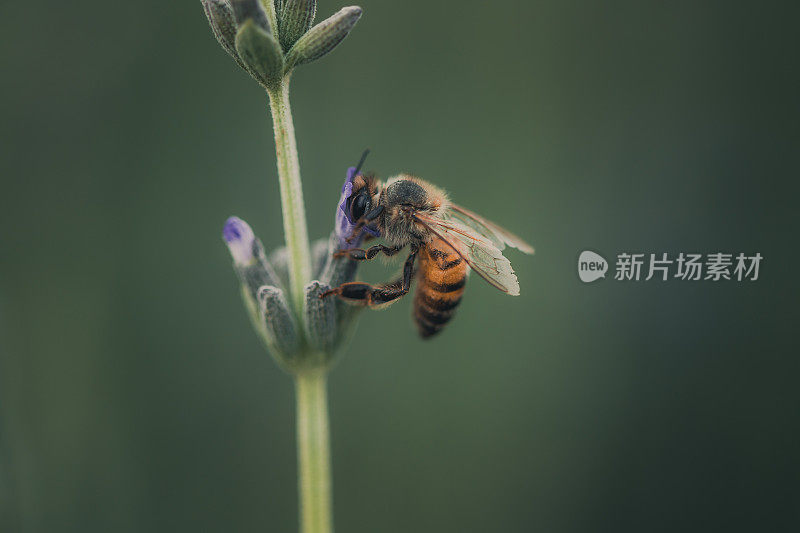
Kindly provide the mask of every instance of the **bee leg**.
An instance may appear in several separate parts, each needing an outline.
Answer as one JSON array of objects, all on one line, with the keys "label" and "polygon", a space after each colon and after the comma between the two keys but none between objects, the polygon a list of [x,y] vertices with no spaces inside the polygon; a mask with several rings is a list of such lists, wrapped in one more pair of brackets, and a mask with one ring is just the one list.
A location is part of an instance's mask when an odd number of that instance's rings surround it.
[{"label": "bee leg", "polygon": [[350,235],[345,240],[346,243],[349,244],[355,240],[358,235],[359,235],[363,228],[366,224],[366,222],[362,220],[359,220],[354,227]]},{"label": "bee leg", "polygon": [[384,205],[380,205],[376,207],[371,211],[364,216],[364,218],[366,222],[370,222],[374,220],[384,211]]},{"label": "bee leg", "polygon": [[404,247],[388,247],[380,243],[365,250],[358,248],[340,250],[334,253],[334,257],[343,257],[348,256],[352,259],[357,261],[372,260],[381,252],[388,256],[392,256],[399,252]]},{"label": "bee leg", "polygon": [[348,302],[371,307],[377,307],[391,302],[403,296],[409,292],[414,272],[414,264],[418,250],[414,246],[404,265],[403,277],[389,284],[377,286],[361,282],[349,282],[327,291],[319,296],[323,298],[332,295],[336,295]]}]

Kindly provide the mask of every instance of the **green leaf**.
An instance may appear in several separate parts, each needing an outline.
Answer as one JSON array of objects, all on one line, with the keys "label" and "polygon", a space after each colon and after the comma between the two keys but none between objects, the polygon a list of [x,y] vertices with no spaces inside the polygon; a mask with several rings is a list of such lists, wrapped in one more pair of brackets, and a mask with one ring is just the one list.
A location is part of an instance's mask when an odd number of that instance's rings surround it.
[{"label": "green leaf", "polygon": [[267,88],[274,88],[279,84],[282,76],[284,61],[281,48],[273,36],[265,31],[251,19],[242,24],[236,36],[236,49],[242,61],[254,76]]},{"label": "green leaf", "polygon": [[284,0],[279,19],[279,35],[281,44],[284,50],[288,51],[297,40],[311,28],[315,16],[317,4],[316,0]]},{"label": "green leaf", "polygon": [[298,65],[313,61],[325,55],[335,48],[349,33],[362,14],[361,8],[356,6],[344,8],[332,16],[313,27],[298,40],[287,54],[286,63],[286,71]]}]

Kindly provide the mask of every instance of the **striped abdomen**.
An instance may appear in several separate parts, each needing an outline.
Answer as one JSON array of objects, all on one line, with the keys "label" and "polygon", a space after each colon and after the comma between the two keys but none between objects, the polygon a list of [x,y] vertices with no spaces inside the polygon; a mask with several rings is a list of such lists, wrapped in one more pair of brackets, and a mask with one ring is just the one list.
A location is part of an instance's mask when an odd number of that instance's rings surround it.
[{"label": "striped abdomen", "polygon": [[439,332],[453,316],[463,294],[467,276],[467,265],[457,253],[446,243],[438,239],[434,239],[431,243],[421,249],[419,255],[418,281],[414,301],[414,318],[421,336],[427,338]]}]

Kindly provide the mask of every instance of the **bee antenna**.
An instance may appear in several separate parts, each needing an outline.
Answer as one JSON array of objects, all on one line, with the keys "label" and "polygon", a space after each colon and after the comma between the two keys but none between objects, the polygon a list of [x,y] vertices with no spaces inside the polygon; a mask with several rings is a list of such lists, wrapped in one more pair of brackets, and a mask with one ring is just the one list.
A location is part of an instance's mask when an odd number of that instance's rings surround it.
[{"label": "bee antenna", "polygon": [[358,175],[366,159],[366,158],[370,152],[370,148],[366,148],[362,154],[358,164],[357,165],[354,175]]}]

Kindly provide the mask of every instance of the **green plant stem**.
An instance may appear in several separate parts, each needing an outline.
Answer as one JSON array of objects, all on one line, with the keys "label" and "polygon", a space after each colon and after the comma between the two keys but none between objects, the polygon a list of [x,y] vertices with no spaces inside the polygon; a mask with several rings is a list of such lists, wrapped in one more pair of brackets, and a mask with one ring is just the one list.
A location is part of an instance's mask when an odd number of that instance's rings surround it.
[{"label": "green plant stem", "polygon": [[299,314],[303,311],[304,287],[310,282],[312,273],[309,243],[294,127],[289,100],[289,77],[287,76],[276,89],[268,91],[274,129],[285,239],[289,257],[289,268],[291,300],[295,310]]},{"label": "green plant stem", "polygon": [[[298,465],[301,533],[332,533],[331,477],[326,376],[324,362],[318,364],[311,354],[306,354],[309,358],[304,366],[294,370],[296,388]],[[305,293],[304,287],[312,280],[311,260],[294,128],[289,99],[289,78],[287,75],[277,88],[268,90],[270,105],[273,121],[286,246],[288,251],[291,300],[297,316],[302,316]]]},{"label": "green plant stem", "polygon": [[332,524],[331,477],[326,375],[325,369],[310,369],[297,372],[295,376],[297,409],[297,435],[301,533],[331,533],[333,529]]}]

